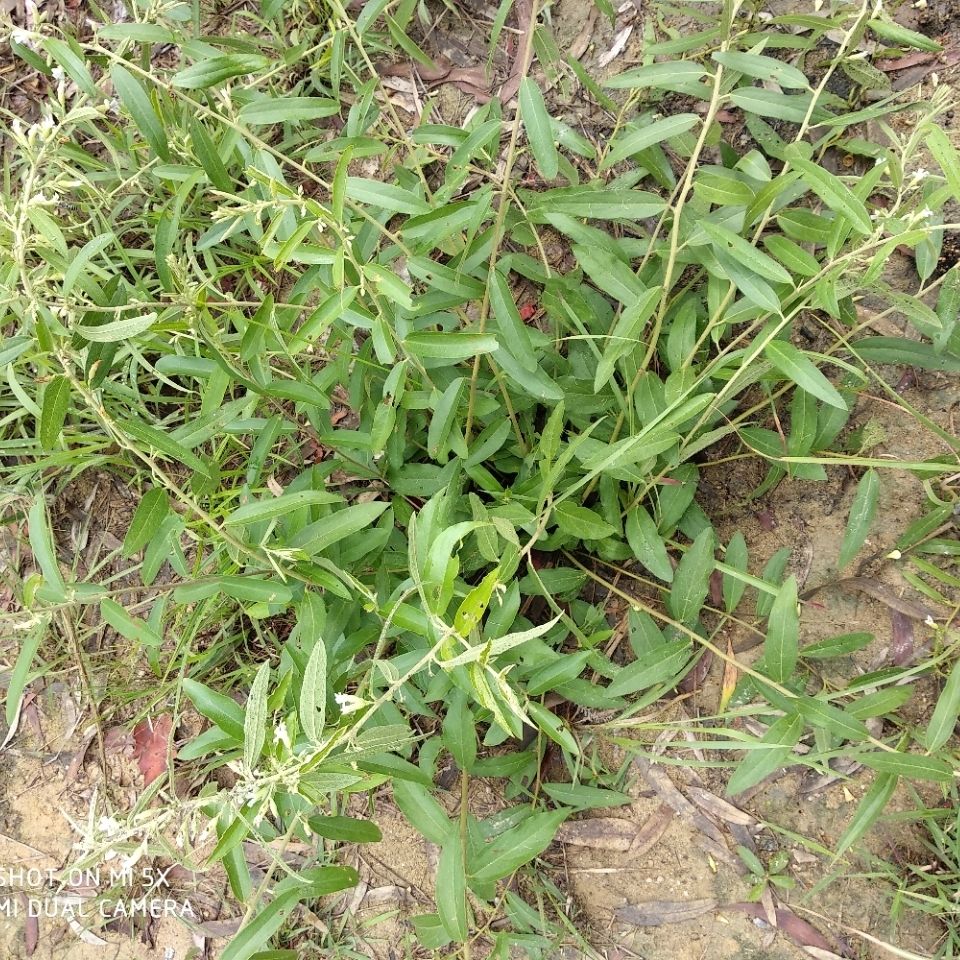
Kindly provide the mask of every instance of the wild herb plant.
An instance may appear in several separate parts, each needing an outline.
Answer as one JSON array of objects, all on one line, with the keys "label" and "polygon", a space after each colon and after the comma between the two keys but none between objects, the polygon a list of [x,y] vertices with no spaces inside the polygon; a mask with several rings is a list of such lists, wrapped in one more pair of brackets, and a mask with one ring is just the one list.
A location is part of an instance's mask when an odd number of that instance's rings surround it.
[{"label": "wild herb plant", "polygon": [[[91,858],[105,847],[191,858],[191,844],[209,823],[235,896],[252,910],[223,960],[246,958],[266,944],[298,903],[352,884],[356,875],[320,847],[315,868],[269,879],[269,906],[252,884],[241,843],[293,839],[376,841],[376,825],[344,813],[350,798],[390,783],[397,806],[440,851],[436,912],[414,920],[419,942],[429,950],[487,935],[501,952],[533,925],[513,892],[514,929],[491,934],[483,922],[502,881],[543,852],[570,811],[625,802],[619,783],[592,762],[590,726],[576,727],[558,704],[628,717],[670,693],[706,651],[729,658],[716,636],[754,593],[763,657],[747,667],[735,703],[767,725],[759,739],[716,719],[703,727],[734,764],[728,791],[737,794],[783,765],[854,756],[879,774],[844,843],[864,833],[901,777],[951,783],[955,769],[948,742],[960,705],[952,679],[927,734],[899,720],[875,737],[865,721],[896,713],[914,675],[954,659],[946,634],[923,666],[885,670],[840,689],[819,689],[805,664],[855,649],[849,637],[801,649],[797,584],[781,554],[756,576],[742,536],[722,544],[696,495],[700,466],[722,442],[769,464],[761,494],[787,477],[814,483],[840,465],[862,476],[837,566],[848,567],[868,537],[886,472],[907,469],[928,482],[929,509],[894,548],[919,581],[940,569],[923,549],[951,517],[955,455],[908,463],[850,453],[837,446],[861,390],[879,390],[955,452],[956,440],[897,395],[884,378],[885,363],[956,373],[960,367],[960,268],[937,268],[951,204],[960,201],[960,157],[941,126],[950,95],[859,97],[888,81],[858,50],[867,38],[879,55],[936,44],[895,24],[877,2],[834,2],[818,15],[761,17],[743,0],[681,8],[703,29],[646,44],[642,63],[601,82],[572,59],[554,64],[605,112],[610,130],[595,140],[554,115],[531,63],[535,34],[526,36],[517,104],[491,99],[462,126],[443,122],[429,100],[414,126],[384,97],[376,66],[384,56],[425,57],[412,38],[418,4],[371,0],[354,19],[341,5],[266,2],[245,31],[205,36],[196,5],[167,1],[132,4],[125,22],[101,21],[78,39],[45,22],[10,36],[13,52],[48,85],[49,97],[7,131],[0,262],[0,410],[7,513],[25,521],[37,572],[18,585],[20,651],[7,698],[7,721],[65,625],[92,621],[126,639],[155,675],[155,702],[194,707],[210,724],[169,762],[232,770],[234,783],[178,799],[161,777],[118,830],[88,837]],[[111,471],[137,491],[138,504],[112,574],[79,580],[55,542],[47,504],[86,470]],[[914,252],[921,295],[937,291],[934,308],[885,287],[883,270],[895,247]],[[470,778],[503,777],[512,808],[484,821],[469,811]],[[868,291],[908,317],[911,336],[874,335],[857,305]],[[621,592],[632,608],[627,659],[608,657],[607,595]],[[452,820],[435,796],[437,768],[448,754],[459,770],[460,816]],[[558,747],[571,782],[540,782],[544,744]],[[614,584],[613,570],[635,563],[649,602]],[[726,134],[730,114],[742,119],[752,146],[736,150]],[[816,350],[794,336],[801,318],[817,326]],[[708,601],[713,572],[722,574],[722,610]],[[546,240],[559,238],[570,259],[558,265]],[[827,168],[838,155],[854,162],[845,175]],[[882,141],[863,139],[867,120],[883,131]],[[844,75],[850,97],[832,92]],[[804,757],[791,751],[813,733]]]}]

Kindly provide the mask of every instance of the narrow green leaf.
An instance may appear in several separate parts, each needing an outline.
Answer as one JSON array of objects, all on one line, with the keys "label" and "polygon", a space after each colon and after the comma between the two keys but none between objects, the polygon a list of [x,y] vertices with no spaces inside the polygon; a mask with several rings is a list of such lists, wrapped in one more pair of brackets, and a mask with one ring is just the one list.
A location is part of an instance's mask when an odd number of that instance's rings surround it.
[{"label": "narrow green leaf", "polygon": [[668,597],[668,607],[672,615],[679,621],[685,624],[691,624],[697,621],[709,590],[709,581],[714,568],[714,533],[712,527],[706,527],[696,538],[692,545],[687,549],[674,572],[672,588]]},{"label": "narrow green leaf", "polygon": [[779,718],[772,724],[759,742],[760,746],[750,750],[735,770],[728,783],[726,793],[731,796],[741,793],[787,763],[804,727],[803,719],[797,714],[790,714]]},{"label": "narrow green leaf", "polygon": [[521,116],[530,147],[542,176],[548,181],[557,178],[559,166],[559,156],[554,142],[551,122],[542,93],[534,80],[528,76],[521,80],[518,99]]},{"label": "narrow green leaf", "polygon": [[220,84],[234,77],[247,75],[261,70],[268,66],[270,62],[266,57],[250,54],[231,54],[233,55],[214,56],[199,61],[177,72],[171,79],[172,84],[183,89],[206,89]]},{"label": "narrow green leaf", "polygon": [[464,942],[468,935],[468,926],[466,896],[466,881],[463,848],[459,837],[455,837],[442,847],[439,860],[436,879],[436,901],[437,911],[446,933],[454,942]]},{"label": "narrow green leaf", "polygon": [[317,835],[325,838],[348,843],[365,843],[378,842],[383,838],[380,828],[373,821],[340,815],[309,817],[308,824],[311,831]]},{"label": "narrow green leaf", "polygon": [[783,267],[739,235],[723,226],[705,221],[701,221],[700,225],[713,242],[743,265],[748,270],[772,282],[793,285],[793,280],[789,272]]},{"label": "narrow green leaf", "polygon": [[616,137],[610,145],[610,152],[606,154],[600,167],[601,171],[607,169],[645,149],[686,132],[702,120],[698,115],[688,113],[671,115],[639,127],[628,128]]},{"label": "narrow green leaf", "polygon": [[168,138],[161,119],[157,113],[149,97],[139,82],[125,69],[118,65],[111,68],[111,77],[114,88],[122,104],[130,114],[144,138],[156,155],[165,162],[169,160]]},{"label": "narrow green leaf", "polygon": [[939,750],[953,735],[960,712],[960,660],[953,667],[940,695],[926,730],[925,741],[927,748],[931,751]]},{"label": "narrow green leaf", "polygon": [[865,765],[881,773],[893,774],[913,779],[944,783],[951,783],[955,780],[953,766],[944,760],[933,757],[896,752],[874,752],[876,753],[857,754],[855,758]]},{"label": "narrow green leaf", "polygon": [[527,329],[521,318],[512,294],[506,280],[498,270],[492,270],[489,275],[488,286],[490,301],[497,323],[500,335],[499,340],[525,369],[532,371],[538,369],[538,363],[532,347]]},{"label": "narrow green leaf", "polygon": [[45,37],[43,41],[44,48],[64,71],[86,95],[96,102],[101,100],[103,95],[94,82],[82,56],[76,52],[68,43],[57,38]]},{"label": "narrow green leaf", "polygon": [[394,800],[408,821],[430,842],[442,847],[451,841],[456,835],[456,826],[448,817],[446,813],[430,792],[422,785],[406,780],[395,780],[392,785]]},{"label": "narrow green leaf", "polygon": [[843,853],[861,838],[877,820],[886,808],[898,782],[898,775],[890,773],[881,773],[875,778],[873,783],[862,799],[851,821],[838,842],[836,852],[838,856]]},{"label": "narrow green leaf", "polygon": [[822,167],[791,152],[789,161],[795,169],[801,172],[803,180],[823,201],[832,211],[845,217],[856,231],[868,237],[873,231],[873,226],[865,204],[857,197],[851,191],[839,178]]},{"label": "narrow green leaf", "polygon": [[115,343],[132,338],[147,331],[157,320],[157,313],[148,313],[139,316],[121,319],[98,325],[90,325],[78,324],[74,330],[88,341],[98,343]]},{"label": "narrow green leaf", "polygon": [[43,393],[42,408],[39,429],[39,440],[44,450],[53,450],[61,435],[70,401],[71,387],[69,379],[65,376],[55,376],[45,387]]},{"label": "narrow green leaf", "polygon": [[779,296],[769,283],[744,266],[742,262],[731,256],[728,251],[714,247],[712,252],[727,278],[742,292],[747,299],[767,312],[779,315],[782,305]]},{"label": "narrow green leaf", "polygon": [[674,571],[667,552],[665,543],[658,530],[656,524],[644,507],[638,504],[626,517],[625,530],[628,543],[636,558],[655,576],[668,583],[673,581]]},{"label": "narrow green leaf", "polygon": [[348,197],[353,201],[382,209],[389,212],[414,215],[429,213],[430,206],[420,197],[408,190],[396,185],[375,180],[356,177],[348,177],[346,187]]},{"label": "narrow green leaf", "polygon": [[553,840],[560,825],[570,815],[568,810],[535,813],[517,826],[503,833],[481,850],[470,865],[469,877],[471,885],[491,883],[515,873],[518,868],[543,852]]},{"label": "narrow green leaf", "polygon": [[932,126],[926,137],[926,144],[942,170],[955,200],[960,200],[960,159],[956,149],[944,131],[938,126]]},{"label": "narrow green leaf", "polygon": [[728,69],[759,80],[776,82],[782,87],[801,89],[809,89],[810,83],[805,74],[795,67],[775,58],[757,54],[732,51],[713,52],[712,59]]},{"label": "narrow green leaf", "polygon": [[848,655],[869,645],[874,639],[874,635],[866,632],[856,632],[827,638],[804,647],[799,653],[802,658],[827,659]]},{"label": "narrow green leaf", "polygon": [[319,504],[341,503],[344,499],[340,495],[318,490],[299,491],[283,493],[279,496],[244,504],[228,515],[224,522],[227,526],[244,525],[277,518],[308,505]]},{"label": "narrow green leaf", "polygon": [[116,240],[116,236],[112,231],[94,237],[88,241],[84,245],[74,256],[64,273],[62,288],[63,297],[68,297],[77,281],[83,273],[86,266],[97,255],[109,247]]},{"label": "narrow green leaf", "polygon": [[629,695],[646,690],[658,684],[671,680],[679,675],[689,662],[692,654],[690,641],[683,639],[660,644],[653,650],[621,669],[607,688],[606,693],[612,697]]},{"label": "narrow green leaf", "polygon": [[198,711],[238,743],[242,743],[244,739],[244,711],[237,702],[190,678],[185,678],[182,682],[184,692]]},{"label": "narrow green leaf", "polygon": [[66,588],[59,566],[43,493],[39,492],[35,497],[28,514],[29,540],[34,559],[39,567],[46,583],[61,596],[65,596]]},{"label": "narrow green leaf", "polygon": [[322,636],[316,636],[315,641],[303,673],[303,679],[298,706],[301,725],[304,734],[313,745],[320,745],[325,721],[327,692],[327,656],[326,645]]},{"label": "narrow green leaf", "polygon": [[785,683],[792,675],[795,668],[798,655],[799,625],[797,580],[794,576],[790,576],[779,590],[770,612],[764,648],[763,667],[769,677],[779,683]]},{"label": "narrow green leaf", "polygon": [[[730,99],[734,105],[747,112],[757,116],[777,119],[800,124],[806,119],[811,103],[811,94],[789,95],[753,86],[739,88],[730,94]],[[817,121],[831,116],[825,111],[816,107],[813,114]]]},{"label": "narrow green leaf", "polygon": [[255,769],[264,745],[266,736],[268,686],[270,677],[270,667],[268,662],[264,662],[258,670],[251,687],[245,711],[244,728],[244,763],[248,770]]},{"label": "narrow green leaf", "polygon": [[902,26],[892,20],[880,19],[872,19],[867,25],[870,30],[881,39],[896,45],[931,52],[938,52],[943,49],[941,45],[927,36]]},{"label": "narrow green leaf", "polygon": [[103,598],[100,603],[100,611],[103,621],[110,626],[126,639],[138,644],[149,647],[158,648],[162,643],[162,637],[144,620],[132,616],[116,602],[108,598]]},{"label": "narrow green leaf", "polygon": [[603,83],[603,87],[615,89],[671,88],[684,83],[696,82],[707,75],[707,70],[700,65],[691,61],[668,61],[632,69],[612,77]]},{"label": "narrow green leaf", "polygon": [[656,286],[647,290],[628,306],[623,309],[608,339],[596,372],[594,382],[594,393],[598,392],[610,379],[614,371],[616,363],[639,345],[644,328],[660,301],[662,294],[662,286]]},{"label": "narrow green leaf", "polygon": [[443,743],[453,757],[461,771],[469,773],[472,769],[477,755],[477,732],[474,715],[467,702],[466,695],[460,690],[456,690],[454,696],[448,701],[446,714],[443,721]]},{"label": "narrow green leaf", "polygon": [[787,341],[773,339],[764,349],[765,356],[778,372],[804,390],[831,406],[846,410],[847,404],[837,390],[804,353]]},{"label": "narrow green leaf", "polygon": [[[748,549],[742,533],[738,531],[731,538],[724,556],[725,565],[745,574],[748,569]],[[743,596],[747,585],[746,581],[724,572],[723,577],[723,593],[725,610],[729,613],[734,612]]]},{"label": "narrow green leaf", "polygon": [[282,97],[268,97],[251,102],[242,107],[239,113],[239,120],[250,125],[269,125],[285,122],[299,122],[319,119],[335,115],[340,112],[340,104],[336,100],[319,97]]},{"label": "narrow green leaf", "polygon": [[499,347],[496,337],[489,334],[449,332],[420,332],[409,334],[404,341],[406,348],[416,356],[429,359],[447,359],[453,361],[465,360],[481,354],[497,351]]},{"label": "narrow green leaf", "polygon": [[169,501],[165,490],[159,487],[154,487],[145,493],[137,507],[122,545],[122,553],[124,557],[129,557],[141,550],[157,533],[169,512]]},{"label": "narrow green leaf", "polygon": [[874,363],[909,366],[917,367],[921,369],[960,373],[960,358],[945,353],[937,354],[932,345],[924,342],[897,337],[876,336],[864,338],[851,344],[856,355],[866,361]]},{"label": "narrow green leaf", "polygon": [[569,535],[584,540],[601,540],[612,536],[615,532],[614,528],[591,509],[574,504],[569,501],[563,501],[555,505],[553,512],[554,517],[560,530]]},{"label": "narrow green leaf", "polygon": [[876,512],[880,488],[879,474],[871,469],[866,471],[860,480],[851,506],[847,525],[839,555],[838,569],[842,569],[853,560],[866,540]]},{"label": "narrow green leaf", "polygon": [[366,503],[353,505],[306,526],[293,537],[290,546],[301,549],[312,556],[322,552],[334,544],[370,526],[390,505],[385,502],[374,501]]},{"label": "narrow green leaf", "polygon": [[21,709],[21,703],[30,675],[30,669],[49,625],[49,618],[37,618],[36,622],[27,632],[21,642],[15,665],[10,677],[5,699],[5,719],[8,731],[13,728],[16,719]]}]

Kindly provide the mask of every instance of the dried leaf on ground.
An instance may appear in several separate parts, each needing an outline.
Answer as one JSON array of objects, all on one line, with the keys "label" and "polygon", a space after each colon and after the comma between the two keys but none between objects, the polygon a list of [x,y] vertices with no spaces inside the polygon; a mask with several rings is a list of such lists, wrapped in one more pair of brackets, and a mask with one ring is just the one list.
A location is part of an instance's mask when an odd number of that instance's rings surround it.
[{"label": "dried leaf on ground", "polygon": [[661,803],[657,810],[649,817],[637,833],[628,851],[632,857],[642,857],[657,844],[672,822],[675,815],[674,811],[665,803]]},{"label": "dried leaf on ground", "polygon": [[[812,925],[786,908],[778,907],[776,911],[776,925],[791,941],[802,948],[812,948],[834,952],[838,949],[837,945],[832,943]],[[741,912],[756,919],[766,920],[764,908],[758,903],[741,902],[726,905],[720,909]],[[852,956],[848,951],[842,951],[840,955],[847,957]]]},{"label": "dried leaf on ground", "polygon": [[499,96],[501,103],[506,104],[514,98],[519,90],[520,84],[526,71],[522,50],[526,49],[528,35],[536,28],[535,8],[533,0],[517,0],[514,10],[519,31],[516,48],[516,56],[509,76],[499,91]]},{"label": "dried leaf on ground", "polygon": [[899,666],[906,666],[912,663],[916,656],[914,621],[897,610],[890,611],[892,641],[890,651],[890,659],[893,664]]},{"label": "dried leaf on ground", "polygon": [[155,718],[142,720],[134,729],[134,755],[144,779],[144,785],[148,786],[165,772],[167,754],[172,728],[172,718],[170,714],[162,714]]},{"label": "dried leaf on ground", "polygon": [[24,927],[24,948],[26,957],[32,956],[36,950],[39,939],[39,922],[37,916],[32,914],[28,911],[29,901],[25,894],[21,893],[20,897],[23,905],[24,910],[27,914],[26,921]]},{"label": "dried leaf on ground", "polygon": [[719,844],[723,844],[723,836],[718,827],[689,801],[672,782],[666,772],[643,758],[637,758],[635,762],[643,777],[660,798],[678,814],[691,823],[702,833]]},{"label": "dried leaf on ground", "polygon": [[687,797],[708,814],[716,818],[744,826],[753,826],[757,820],[752,816],[731,803],[700,787],[691,786],[686,789]]},{"label": "dried leaf on ground", "polygon": [[566,822],[561,825],[556,836],[557,841],[566,844],[619,852],[630,850],[638,833],[636,825],[631,820],[611,817],[600,817]]},{"label": "dried leaf on ground", "polygon": [[827,583],[808,589],[801,594],[801,599],[807,599],[823,589],[831,587],[848,592],[859,591],[885,604],[889,608],[915,620],[925,621],[928,617],[933,617],[933,612],[921,603],[901,597],[891,588],[870,577],[851,577]]},{"label": "dried leaf on ground", "polygon": [[[387,65],[381,68],[381,76],[411,82],[414,75],[429,89],[444,83],[450,83],[484,103],[490,99],[489,83],[483,69],[479,67],[464,68],[458,67],[446,58],[437,57],[433,68],[418,64],[402,63]],[[343,411],[341,419],[350,411]]]},{"label": "dried leaf on ground", "polygon": [[634,25],[630,24],[618,33],[610,49],[598,58],[598,66],[602,68],[607,66],[621,54],[634,29]]},{"label": "dried leaf on ground", "polygon": [[696,900],[680,901],[652,901],[626,905],[616,909],[615,916],[618,921],[638,926],[653,927],[683,922],[695,919],[712,910],[717,906],[716,900],[709,898]]}]

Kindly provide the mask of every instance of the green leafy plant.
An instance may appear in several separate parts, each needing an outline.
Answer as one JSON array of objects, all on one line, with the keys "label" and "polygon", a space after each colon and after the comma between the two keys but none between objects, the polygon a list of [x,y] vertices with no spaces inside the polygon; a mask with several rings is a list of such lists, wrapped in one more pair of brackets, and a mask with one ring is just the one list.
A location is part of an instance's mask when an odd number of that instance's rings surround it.
[{"label": "green leafy plant", "polygon": [[[289,839],[373,842],[377,826],[345,813],[351,798],[390,783],[399,809],[440,851],[436,911],[414,922],[425,948],[471,942],[502,881],[543,853],[569,813],[615,795],[561,704],[627,714],[668,694],[695,667],[727,622],[749,617],[765,646],[730,703],[765,720],[765,734],[745,738],[718,721],[718,746],[737,758],[728,791],[742,791],[788,761],[820,765],[843,752],[886,776],[952,782],[953,764],[936,752],[960,708],[952,686],[927,743],[908,730],[878,739],[864,720],[896,711],[909,669],[861,678],[838,690],[821,686],[807,663],[854,649],[847,638],[801,649],[797,583],[780,554],[756,577],[742,536],[722,543],[695,496],[703,463],[721,443],[768,465],[758,496],[786,478],[816,482],[841,465],[861,476],[837,566],[851,563],[869,535],[886,469],[908,470],[925,479],[940,525],[953,507],[937,480],[956,472],[955,456],[901,463],[837,449],[858,393],[870,386],[896,399],[876,364],[958,371],[957,266],[935,277],[948,202],[960,200],[960,159],[938,124],[950,105],[945,93],[911,104],[893,94],[868,107],[839,98],[828,83],[868,33],[881,46],[928,47],[867,4],[837,4],[823,17],[780,16],[760,34],[740,0],[726,0],[718,26],[683,40],[651,43],[645,63],[598,84],[570,65],[610,116],[611,135],[595,145],[552,114],[543,86],[524,76],[515,110],[492,98],[461,127],[425,117],[409,130],[380,91],[372,56],[395,45],[423,54],[407,33],[415,4],[369,2],[354,20],[333,0],[330,24],[265,3],[256,35],[198,40],[188,4],[159,2],[80,41],[43,25],[12,48],[55,92],[34,124],[12,124],[11,191],[1,210],[2,452],[14,516],[26,519],[38,572],[18,588],[25,632],[6,704],[11,719],[44,637],[62,617],[91,615],[142,654],[164,692],[210,721],[175,761],[231,770],[235,783],[148,810],[149,790],[121,837],[91,837],[89,851],[157,843],[175,825],[211,821],[219,839],[205,864],[222,862],[238,901],[249,904],[253,888],[241,844]],[[45,501],[86,470],[113,471],[139,492],[112,577],[79,576],[61,561]],[[251,915],[225,956],[248,957],[267,943],[299,901],[341,889],[356,878],[324,853],[314,868],[273,882],[270,907]],[[916,337],[867,336],[857,299],[871,288],[905,311]],[[920,292],[941,291],[935,310],[878,285],[895,246],[915,251]],[[631,606],[629,662],[612,658],[604,602],[585,599],[588,582],[625,596]],[[506,777],[513,808],[483,820],[468,810],[472,777]],[[443,752],[461,770],[461,817],[453,821],[431,792]],[[857,126],[909,107],[918,120],[906,135],[886,126],[887,144],[864,143]],[[936,522],[895,548],[928,577]],[[738,109],[756,146],[737,154],[717,116]],[[821,161],[832,150],[870,161],[857,177],[832,174]],[[561,755],[572,784],[539,783],[545,748]],[[796,27],[799,68],[773,56],[778,29]],[[150,65],[151,44],[174,44],[181,62],[167,71]],[[822,333],[818,350],[799,345],[794,328],[810,315]],[[558,237],[573,257],[562,271],[547,254],[546,237]],[[615,572],[642,585],[649,602],[614,585]],[[834,31],[843,38],[824,65],[818,43]],[[904,406],[955,453],[956,439]],[[812,730],[816,748],[797,758],[791,749]],[[709,598],[713,576],[722,577],[723,610]],[[697,103],[696,112],[672,112],[672,97]],[[938,172],[918,176],[924,149]],[[775,868],[761,882],[784,886]]]}]

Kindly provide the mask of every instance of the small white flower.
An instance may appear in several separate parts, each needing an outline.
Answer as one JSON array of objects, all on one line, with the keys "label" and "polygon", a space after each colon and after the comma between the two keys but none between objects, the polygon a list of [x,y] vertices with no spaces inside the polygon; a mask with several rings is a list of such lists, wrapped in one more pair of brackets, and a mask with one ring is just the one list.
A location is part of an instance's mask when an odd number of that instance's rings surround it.
[{"label": "small white flower", "polygon": [[922,167],[911,173],[911,178],[915,184],[927,179],[931,175],[929,171]]},{"label": "small white flower", "polygon": [[30,48],[34,48],[33,36],[30,32],[18,27],[11,29],[10,38],[11,42]]},{"label": "small white flower", "polygon": [[936,623],[932,615],[929,615],[925,618],[924,623],[925,625],[931,628],[936,628]]},{"label": "small white flower", "polygon": [[65,82],[66,77],[65,72],[61,67],[57,66],[57,67],[52,68],[51,74],[53,78],[58,84]]},{"label": "small white flower", "polygon": [[879,166],[886,161],[886,157],[880,156],[874,157],[874,167]]},{"label": "small white flower", "polygon": [[934,211],[929,208],[930,207],[925,207],[915,215],[920,219],[928,219],[934,216]]},{"label": "small white flower", "polygon": [[348,694],[340,693],[336,693],[334,696],[335,701],[344,715],[357,711],[366,705],[366,701],[362,699]]},{"label": "small white flower", "polygon": [[97,825],[98,830],[108,837],[112,837],[118,833],[120,829],[120,822],[113,817],[109,816],[103,816],[99,818]]},{"label": "small white flower", "polygon": [[277,743],[282,743],[288,751],[292,749],[291,742],[288,729],[284,721],[280,720],[275,727],[274,736],[274,741]]},{"label": "small white flower", "polygon": [[894,561],[902,559],[902,552],[896,549],[887,554],[886,558]]}]

